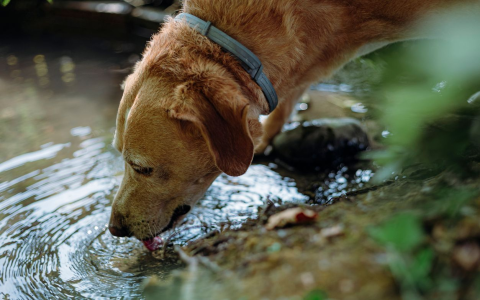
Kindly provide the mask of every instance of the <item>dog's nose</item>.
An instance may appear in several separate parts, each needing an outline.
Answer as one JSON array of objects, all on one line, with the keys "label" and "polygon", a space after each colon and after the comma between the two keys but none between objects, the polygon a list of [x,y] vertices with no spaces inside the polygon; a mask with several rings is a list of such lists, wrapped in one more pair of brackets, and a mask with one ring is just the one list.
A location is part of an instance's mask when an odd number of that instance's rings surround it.
[{"label": "dog's nose", "polygon": [[125,222],[125,218],[123,214],[119,213],[117,209],[112,209],[112,210],[108,227],[110,232],[113,236],[120,237],[124,237],[131,236],[131,233],[128,226],[126,226]]},{"label": "dog's nose", "polygon": [[129,232],[127,228],[125,227],[118,227],[112,224],[109,225],[109,230],[112,235],[119,237],[124,237],[129,236]]}]

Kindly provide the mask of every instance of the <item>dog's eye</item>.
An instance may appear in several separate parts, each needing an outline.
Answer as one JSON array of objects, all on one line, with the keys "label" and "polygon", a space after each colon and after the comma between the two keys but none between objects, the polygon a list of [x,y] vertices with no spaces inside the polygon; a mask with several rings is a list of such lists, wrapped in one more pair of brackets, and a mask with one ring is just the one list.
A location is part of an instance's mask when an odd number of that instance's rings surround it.
[{"label": "dog's eye", "polygon": [[153,173],[153,168],[143,167],[139,167],[135,166],[134,168],[133,166],[134,171],[140,174],[145,175],[151,175],[152,171]]}]

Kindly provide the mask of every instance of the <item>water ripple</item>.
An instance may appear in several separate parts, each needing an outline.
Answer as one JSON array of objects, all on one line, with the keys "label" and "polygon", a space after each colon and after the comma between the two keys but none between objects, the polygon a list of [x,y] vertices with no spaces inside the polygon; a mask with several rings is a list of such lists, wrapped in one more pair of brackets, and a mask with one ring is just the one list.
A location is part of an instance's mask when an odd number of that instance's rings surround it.
[{"label": "water ripple", "polygon": [[16,168],[30,162],[39,161],[37,160],[44,159],[53,158],[59,151],[66,147],[70,146],[70,142],[65,144],[61,144],[53,145],[37,151],[21,155],[4,162],[0,164],[0,172],[2,172]]}]

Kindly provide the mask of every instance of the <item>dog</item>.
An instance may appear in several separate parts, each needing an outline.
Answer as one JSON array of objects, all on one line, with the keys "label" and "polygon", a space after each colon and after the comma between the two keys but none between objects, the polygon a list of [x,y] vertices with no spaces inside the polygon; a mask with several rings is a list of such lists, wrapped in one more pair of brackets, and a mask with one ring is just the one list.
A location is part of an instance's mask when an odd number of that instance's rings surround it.
[{"label": "dog", "polygon": [[244,175],[255,153],[262,153],[282,127],[291,114],[297,99],[314,83],[329,76],[352,59],[364,55],[393,42],[424,37],[415,29],[426,19],[448,9],[459,2],[478,4],[479,1],[415,0],[394,1],[376,0],[232,0],[227,1],[201,0],[185,0],[182,11],[209,22],[253,52],[263,64],[263,72],[273,85],[278,96],[279,104],[262,125],[258,120],[260,115],[269,113],[269,105],[263,90],[235,57],[184,21],[171,18],[166,21],[159,32],[152,38],[134,72],[126,79],[117,117],[114,145],[122,154],[125,161],[125,175],[113,203],[109,227],[110,232],[116,236],[134,236],[148,245],[155,236],[179,223],[222,172],[232,176]]}]

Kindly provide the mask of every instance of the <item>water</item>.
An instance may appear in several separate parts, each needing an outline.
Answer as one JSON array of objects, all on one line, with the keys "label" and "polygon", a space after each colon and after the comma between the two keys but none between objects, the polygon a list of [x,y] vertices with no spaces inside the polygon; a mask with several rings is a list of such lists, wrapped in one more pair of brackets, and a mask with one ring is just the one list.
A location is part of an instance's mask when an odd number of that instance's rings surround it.
[{"label": "water", "polygon": [[[172,270],[183,266],[178,261],[157,259],[137,240],[130,238],[116,238],[110,235],[107,228],[111,204],[123,174],[123,163],[120,155],[111,147],[117,107],[121,94],[119,86],[132,63],[139,58],[131,44],[75,40],[52,47],[50,43],[44,41],[32,47],[21,41],[13,41],[7,46],[0,47],[0,287],[0,294],[4,299],[129,298],[141,296],[141,283],[147,277],[154,274],[164,279]],[[251,167],[245,175],[235,178],[224,175],[220,176],[177,231],[171,240],[175,243],[182,244],[225,225],[236,226],[249,217],[255,216],[258,209],[269,199],[276,203],[291,202],[327,202],[329,198],[359,187],[371,177],[371,171],[340,169],[332,173],[311,175],[299,174],[270,160]]]}]

